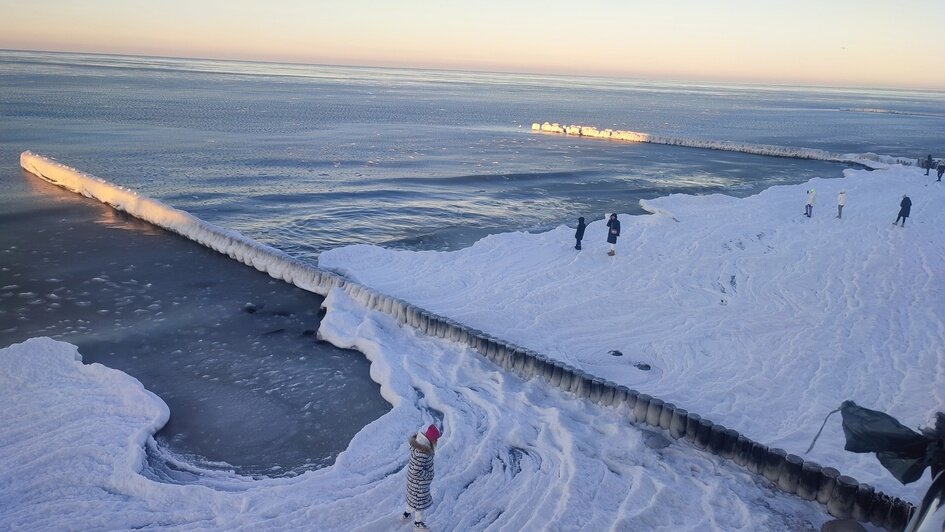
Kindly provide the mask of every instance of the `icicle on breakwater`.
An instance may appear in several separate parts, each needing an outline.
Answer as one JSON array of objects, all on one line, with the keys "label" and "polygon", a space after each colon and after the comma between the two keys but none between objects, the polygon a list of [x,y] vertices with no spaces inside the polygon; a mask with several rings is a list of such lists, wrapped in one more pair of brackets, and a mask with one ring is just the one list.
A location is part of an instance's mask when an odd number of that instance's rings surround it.
[{"label": "icicle on breakwater", "polygon": [[626,130],[600,129],[594,126],[574,125],[562,125],[558,123],[535,123],[530,127],[533,132],[556,134],[630,142],[658,144],[694,148],[736,152],[766,156],[835,162],[873,169],[895,164],[915,165],[917,161],[909,158],[885,156],[872,153],[858,154],[840,154],[818,149],[734,142],[721,140],[710,140],[652,135],[647,133]]}]

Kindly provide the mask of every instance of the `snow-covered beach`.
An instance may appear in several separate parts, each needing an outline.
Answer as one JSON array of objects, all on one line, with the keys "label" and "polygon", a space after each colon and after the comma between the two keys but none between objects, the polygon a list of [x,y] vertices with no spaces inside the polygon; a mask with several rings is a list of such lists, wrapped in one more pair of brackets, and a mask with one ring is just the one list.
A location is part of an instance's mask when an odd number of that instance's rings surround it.
[{"label": "snow-covered beach", "polygon": [[322,336],[335,344],[359,348],[372,362],[372,376],[382,383],[382,393],[394,406],[391,412],[361,430],[333,466],[291,478],[260,480],[202,471],[178,462],[157,472],[146,464],[144,447],[147,437],[167,419],[167,407],[129,375],[97,365],[81,365],[71,345],[40,338],[0,350],[4,373],[0,396],[8,403],[3,422],[17,429],[3,432],[0,526],[19,530],[86,529],[177,528],[279,530],[388,530],[410,526],[401,522],[408,436],[412,428],[436,419],[446,430],[436,460],[437,476],[433,484],[435,503],[426,520],[435,530],[618,529],[675,530],[816,530],[828,517],[818,505],[784,495],[734,465],[668,442],[655,432],[639,430],[626,422],[626,416],[503,374],[471,350],[411,332],[378,312],[368,312],[338,291],[329,296],[329,312],[322,324]]},{"label": "snow-covered beach", "polygon": [[[801,455],[824,415],[845,399],[888,412],[914,427],[943,407],[942,241],[938,183],[913,167],[847,172],[845,177],[770,189],[749,198],[674,195],[645,203],[652,216],[624,217],[617,257],[607,257],[601,220],[590,223],[582,252],[571,250],[573,229],[493,235],[457,252],[409,252],[354,245],[323,254],[320,263],[367,285],[616,382],[671,401],[766,443]],[[291,479],[254,480],[215,473],[174,485],[146,464],[143,447],[168,414],[162,402],[126,375],[95,365],[81,366],[70,346],[40,339],[2,350],[4,425],[20,427],[2,434],[0,500],[5,508],[0,525],[16,528],[130,528],[158,522],[167,527],[387,530],[396,526],[402,500],[407,436],[424,422],[438,420],[445,430],[433,488],[435,505],[427,520],[437,529],[560,529],[793,530],[817,527],[829,518],[819,506],[786,496],[739,468],[627,422],[627,416],[508,375],[464,346],[420,335],[334,291],[319,336],[341,347],[356,347],[372,361],[371,374],[394,409],[359,432],[333,466]],[[843,453],[839,420],[833,419],[810,457],[915,502],[928,483],[927,476],[913,486],[899,487],[872,457]],[[912,216],[904,228],[891,226],[903,192],[913,198]],[[802,217],[804,191],[812,186],[819,192],[813,218]],[[849,192],[843,219],[836,219],[835,197],[842,188]]]},{"label": "snow-covered beach", "polygon": [[[600,376],[672,402],[765,443],[802,455],[825,415],[846,399],[892,414],[912,428],[927,422],[934,411],[945,409],[945,379],[943,274],[945,259],[940,202],[945,188],[919,169],[895,166],[878,171],[848,170],[842,179],[815,179],[804,185],[774,187],[750,197],[672,195],[643,204],[654,215],[625,217],[616,257],[607,257],[603,213],[587,229],[583,251],[572,250],[574,229],[563,226],[543,234],[514,233],[489,236],[468,249],[450,253],[393,251],[370,246],[345,247],[322,254],[320,264],[354,280]],[[929,483],[928,475],[915,485],[902,487],[870,456],[844,452],[839,420],[833,419],[809,459],[829,465],[892,494],[915,501]],[[904,227],[892,226],[904,192],[913,198],[912,215]],[[805,191],[812,187],[818,191],[812,219],[803,216]],[[841,219],[837,218],[836,197],[844,189],[849,198]]]}]

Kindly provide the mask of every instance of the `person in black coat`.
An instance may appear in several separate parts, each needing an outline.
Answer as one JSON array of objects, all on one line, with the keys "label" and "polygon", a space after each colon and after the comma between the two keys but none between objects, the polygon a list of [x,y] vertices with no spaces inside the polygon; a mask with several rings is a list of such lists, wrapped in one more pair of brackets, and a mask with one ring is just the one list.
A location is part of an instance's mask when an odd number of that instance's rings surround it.
[{"label": "person in black coat", "polygon": [[909,217],[912,203],[910,199],[905,193],[899,207],[901,207],[896,220],[892,225],[897,225],[900,219],[902,220],[902,227],[904,227],[905,220]]},{"label": "person in black coat", "polygon": [[943,174],[945,174],[945,162],[940,162],[938,165],[937,170],[937,174],[938,178],[937,180],[939,183],[942,179]]},{"label": "person in black coat", "polygon": [[616,248],[617,238],[620,234],[620,224],[616,213],[612,213],[607,223],[608,231],[607,242],[610,243],[610,250],[607,254],[614,257]]},{"label": "person in black coat", "polygon": [[925,175],[928,176],[930,170],[933,166],[933,160],[931,154],[928,154],[925,166],[927,171]]},{"label": "person in black coat", "polygon": [[585,232],[586,226],[584,217],[579,217],[578,222],[577,228],[575,234],[576,243],[575,248],[577,250],[582,250],[581,241],[583,238]]}]

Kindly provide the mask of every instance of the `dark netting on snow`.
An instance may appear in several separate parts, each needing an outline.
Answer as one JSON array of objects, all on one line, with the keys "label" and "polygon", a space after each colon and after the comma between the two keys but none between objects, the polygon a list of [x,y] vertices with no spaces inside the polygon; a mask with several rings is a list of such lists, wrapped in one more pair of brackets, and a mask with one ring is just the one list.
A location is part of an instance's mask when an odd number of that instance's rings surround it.
[{"label": "dark netting on snow", "polygon": [[[937,412],[934,426],[917,432],[903,425],[890,415],[856,405],[853,401],[844,401],[839,409],[843,418],[842,426],[846,439],[845,450],[858,453],[875,453],[881,464],[905,485],[920,479],[926,467],[931,467],[933,477],[945,468],[945,414]],[[808,450],[809,452],[820,433],[819,431]]]},{"label": "dark netting on snow", "polygon": [[906,427],[887,414],[861,407],[850,401],[845,401],[841,406],[841,414],[843,418],[843,428],[846,439],[845,450],[859,453],[874,452],[881,463],[888,470],[903,484],[914,482],[921,477],[926,467],[932,467],[933,476],[945,466],[945,414],[937,412],[935,426],[920,433]]}]

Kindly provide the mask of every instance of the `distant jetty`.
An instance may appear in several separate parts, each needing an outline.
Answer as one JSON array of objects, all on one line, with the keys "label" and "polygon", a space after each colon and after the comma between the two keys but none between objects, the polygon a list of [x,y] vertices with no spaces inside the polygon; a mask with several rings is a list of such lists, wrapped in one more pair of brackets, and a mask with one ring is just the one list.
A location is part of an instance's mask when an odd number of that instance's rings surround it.
[{"label": "distant jetty", "polygon": [[873,153],[857,154],[841,154],[819,149],[747,143],[719,140],[711,140],[653,135],[646,133],[627,130],[608,129],[599,129],[595,126],[577,125],[564,125],[549,122],[537,123],[531,125],[532,132],[555,134],[640,143],[646,143],[735,152],[778,157],[836,162],[866,169],[873,169],[895,164],[916,165],[916,160],[899,157],[882,156]]}]

